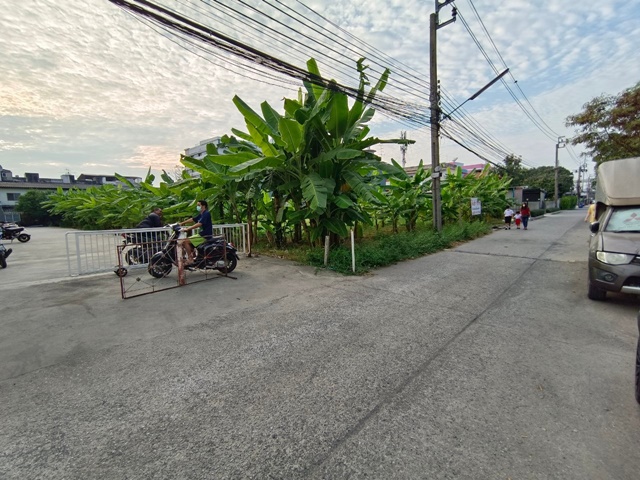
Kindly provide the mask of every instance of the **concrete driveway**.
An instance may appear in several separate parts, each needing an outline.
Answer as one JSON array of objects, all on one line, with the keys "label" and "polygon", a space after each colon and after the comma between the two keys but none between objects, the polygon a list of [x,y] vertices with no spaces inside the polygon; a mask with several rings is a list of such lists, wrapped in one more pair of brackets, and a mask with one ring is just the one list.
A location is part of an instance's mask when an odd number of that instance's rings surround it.
[{"label": "concrete driveway", "polygon": [[[75,279],[50,279],[46,265],[32,257],[44,251],[36,228],[30,243],[15,246],[7,269],[0,271],[3,312],[0,322],[0,478],[470,478],[595,478],[636,479],[640,470],[640,409],[633,398],[633,374],[637,328],[634,320],[640,303],[636,297],[616,296],[601,304],[586,299],[587,228],[580,210],[535,219],[529,230],[500,231],[450,250],[383,269],[362,278],[343,277],[267,258],[241,259],[236,280],[221,279],[122,301],[115,274]],[[44,281],[19,276],[30,268],[41,268]]]}]

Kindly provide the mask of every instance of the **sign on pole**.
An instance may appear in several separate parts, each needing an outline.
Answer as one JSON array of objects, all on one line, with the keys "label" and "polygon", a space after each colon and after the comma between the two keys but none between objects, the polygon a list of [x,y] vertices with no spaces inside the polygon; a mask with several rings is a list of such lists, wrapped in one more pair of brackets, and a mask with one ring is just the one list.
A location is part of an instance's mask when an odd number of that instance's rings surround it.
[{"label": "sign on pole", "polygon": [[471,198],[471,212],[472,216],[479,215],[481,215],[481,203],[478,199],[478,198],[473,197],[475,198]]}]

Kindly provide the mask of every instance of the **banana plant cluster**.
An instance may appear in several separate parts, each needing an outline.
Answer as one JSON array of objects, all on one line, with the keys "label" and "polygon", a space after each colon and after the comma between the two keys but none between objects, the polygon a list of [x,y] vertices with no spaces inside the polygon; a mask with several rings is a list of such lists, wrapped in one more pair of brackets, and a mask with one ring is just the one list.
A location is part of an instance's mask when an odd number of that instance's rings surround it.
[{"label": "banana plant cluster", "polygon": [[162,208],[166,219],[180,216],[195,205],[194,199],[201,187],[197,179],[188,179],[186,175],[184,181],[177,184],[164,172],[162,176],[163,182],[157,187],[153,185],[155,178],[149,171],[141,184],[135,185],[123,176],[115,174],[121,185],[105,185],[92,187],[83,190],[75,189],[64,191],[60,188],[49,196],[44,205],[52,214],[61,216],[64,225],[87,230],[106,229],[114,229],[134,226],[150,213],[152,208],[158,206]]},{"label": "banana plant cluster", "polygon": [[431,181],[430,170],[425,169],[421,160],[414,176],[409,175],[393,158],[392,163],[396,168],[396,172],[389,177],[388,183],[384,188],[385,197],[374,204],[374,208],[379,212],[377,217],[390,219],[392,226],[393,232],[398,233],[399,220],[404,220],[405,227],[409,231],[415,230],[419,217],[427,218],[431,211]]},{"label": "banana plant cluster", "polygon": [[445,223],[460,220],[471,220],[470,198],[478,198],[482,203],[482,214],[484,218],[501,216],[508,203],[506,197],[507,190],[511,182],[511,178],[505,177],[501,178],[490,170],[490,166],[486,165],[481,171],[474,171],[465,176],[459,166],[454,169],[447,169],[447,174],[441,185],[442,211],[442,216]]},{"label": "banana plant cluster", "polygon": [[[279,112],[264,101],[258,113],[237,96],[232,100],[245,119],[245,130],[232,129],[232,135],[224,135],[219,146],[209,145],[205,158],[182,157],[183,165],[199,173],[198,178],[184,171],[181,179],[174,180],[164,172],[159,186],[153,186],[155,178],[149,172],[144,181],[135,186],[119,175],[122,186],[109,185],[82,190],[58,191],[50,197],[47,206],[52,213],[62,215],[67,225],[86,229],[133,227],[155,206],[162,207],[167,221],[181,219],[193,213],[196,200],[207,199],[216,222],[249,222],[252,242],[257,240],[258,227],[278,248],[284,246],[287,236],[300,243],[305,238],[312,245],[327,234],[335,241],[347,236],[350,227],[371,223],[372,216],[392,223],[395,233],[402,223],[411,232],[421,220],[429,225],[432,213],[431,190],[431,172],[420,163],[415,175],[410,177],[396,161],[386,165],[370,148],[381,143],[414,143],[403,139],[382,140],[371,136],[368,124],[374,115],[372,104],[377,94],[385,88],[389,74],[387,69],[372,87],[362,58],[357,64],[359,83],[356,98],[351,100],[332,81],[306,82],[295,99],[284,99],[283,111]],[[506,193],[510,180],[501,178],[487,169],[464,176],[461,169],[449,170],[441,189],[444,222],[470,219],[470,199],[475,196],[481,200],[484,215],[500,217],[506,205]],[[312,77],[322,79],[316,63],[312,58],[306,65]]]},{"label": "banana plant cluster", "polygon": [[[384,140],[369,136],[370,129],[367,125],[374,115],[374,109],[370,106],[377,93],[384,90],[390,71],[385,71],[376,84],[371,88],[361,59],[357,65],[360,78],[356,99],[350,105],[347,95],[327,81],[324,86],[305,82],[305,92],[300,90],[296,99],[284,99],[284,113],[279,113],[266,102],[261,104],[261,113],[256,112],[239,97],[234,97],[233,102],[244,117],[246,131],[232,130],[234,136],[224,136],[221,141],[222,152],[212,145],[202,161],[187,157],[181,159],[184,165],[199,172],[205,180],[220,184],[236,183],[245,193],[245,200],[251,205],[263,207],[263,214],[272,228],[277,245],[282,245],[285,227],[304,229],[311,242],[330,233],[336,238],[347,236],[349,228],[357,222],[370,223],[370,217],[362,205],[366,202],[383,201],[384,197],[377,183],[377,173],[399,174],[399,167],[386,164],[368,149],[379,143],[398,143],[405,140]],[[311,75],[321,78],[316,62],[312,58],[306,64]]]}]

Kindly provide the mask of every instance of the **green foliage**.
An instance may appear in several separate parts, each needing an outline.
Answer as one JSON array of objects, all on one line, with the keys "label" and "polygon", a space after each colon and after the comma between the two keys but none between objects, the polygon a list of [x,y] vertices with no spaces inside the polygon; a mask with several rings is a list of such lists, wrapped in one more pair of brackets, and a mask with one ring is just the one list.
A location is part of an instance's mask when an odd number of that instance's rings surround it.
[{"label": "green foliage", "polygon": [[481,171],[463,176],[461,167],[457,167],[455,171],[447,170],[447,175],[442,184],[441,192],[443,221],[451,223],[461,220],[471,221],[471,198],[478,198],[482,204],[483,218],[500,217],[508,204],[506,195],[511,179],[507,177],[501,178],[487,166]]},{"label": "green foliage", "polygon": [[[535,168],[526,171],[525,176],[525,184],[532,188],[541,188],[547,192],[547,198],[553,198],[555,191],[555,168],[552,166],[544,166]],[[574,185],[572,172],[563,167],[559,167],[558,172],[558,187],[560,196],[567,192],[572,191]]]},{"label": "green foliage", "polygon": [[[275,244],[283,246],[285,232],[304,228],[311,242],[331,233],[335,242],[358,222],[371,222],[363,203],[375,201],[379,196],[374,178],[381,172],[396,172],[397,168],[384,163],[368,149],[378,143],[396,143],[400,140],[382,140],[368,136],[369,128],[365,125],[371,120],[374,111],[368,106],[385,86],[389,71],[384,72],[377,84],[372,88],[367,88],[369,84],[362,62],[358,62],[360,81],[357,98],[349,107],[349,99],[342,93],[318,85],[305,83],[305,95],[301,89],[297,99],[284,99],[284,113],[279,113],[265,102],[261,105],[262,116],[237,96],[232,100],[245,119],[246,133],[234,128],[235,137],[222,137],[223,152],[212,151],[201,161],[183,158],[183,163],[208,178],[217,177],[220,185],[235,185],[240,191],[247,192],[244,201],[250,200],[269,220]],[[309,72],[320,78],[320,71],[312,58],[307,64]],[[233,192],[228,192],[228,198],[237,198]],[[257,192],[267,193],[267,197]]]},{"label": "green foliage", "polygon": [[121,186],[107,185],[92,187],[85,190],[75,189],[64,191],[60,188],[56,192],[51,194],[43,205],[51,214],[61,216],[63,225],[70,227],[89,230],[127,228],[133,227],[149,214],[152,208],[156,206],[163,208],[165,221],[175,218],[183,218],[190,213],[200,188],[189,188],[189,183],[173,184],[171,190],[166,182],[157,187],[153,186],[154,177],[148,174],[144,182],[137,186],[130,184],[125,187]]},{"label": "green foliage", "polygon": [[578,200],[577,196],[565,196],[560,199],[560,209],[563,210],[572,210],[576,208]]},{"label": "green foliage", "polygon": [[504,168],[497,169],[496,171],[499,175],[508,177],[512,180],[511,183],[512,186],[520,186],[525,185],[525,173],[526,171],[522,165],[522,158],[511,154],[506,156],[504,160]]},{"label": "green foliage", "polygon": [[546,213],[547,210],[543,209],[532,209],[531,212],[531,217],[535,217],[542,216]]},{"label": "green foliage", "polygon": [[[444,227],[441,234],[429,229],[406,232],[391,235],[383,234],[371,240],[357,243],[355,247],[356,265],[356,273],[361,274],[375,268],[436,252],[448,247],[457,242],[473,239],[488,233],[492,228],[484,222],[459,222]],[[349,246],[342,246],[331,249],[329,257],[329,269],[346,274],[352,274],[351,251]],[[324,264],[324,248],[316,248],[309,251],[307,255],[308,264],[322,268]]]},{"label": "green foliage", "polygon": [[585,145],[588,154],[598,164],[610,160],[640,156],[640,82],[634,86],[621,92],[617,95],[602,95],[591,100],[583,106],[583,111],[566,119],[566,126],[576,128],[577,135],[570,141],[574,145]]},{"label": "green foliage", "polygon": [[40,190],[31,190],[19,196],[16,206],[16,210],[21,214],[21,224],[28,226],[31,225],[52,225],[58,223],[59,218],[50,214],[46,208],[45,204],[52,192]]},{"label": "green foliage", "polygon": [[561,210],[561,208],[555,207],[549,207],[545,209],[545,213],[553,213]]},{"label": "green foliage", "polygon": [[384,195],[374,199],[373,204],[374,210],[382,217],[391,218],[393,232],[398,233],[398,220],[403,218],[407,231],[415,230],[419,216],[427,216],[430,209],[429,205],[431,185],[430,170],[425,170],[421,160],[416,172],[413,176],[408,175],[396,161],[392,160],[393,165],[398,169],[389,179],[389,185],[384,187]]}]

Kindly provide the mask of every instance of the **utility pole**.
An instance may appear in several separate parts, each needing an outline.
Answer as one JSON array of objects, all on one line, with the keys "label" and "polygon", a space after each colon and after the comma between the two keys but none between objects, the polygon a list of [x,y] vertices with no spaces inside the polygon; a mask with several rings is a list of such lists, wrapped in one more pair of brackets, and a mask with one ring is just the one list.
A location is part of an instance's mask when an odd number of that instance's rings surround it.
[{"label": "utility pole", "polygon": [[564,137],[558,137],[558,140],[556,144],[555,155],[555,208],[559,208],[560,205],[559,200],[559,186],[558,182],[559,164],[558,154],[559,148],[565,148]]},{"label": "utility pole", "polygon": [[402,161],[402,166],[404,170],[406,163],[405,157],[407,149],[406,136],[406,131],[401,131],[401,137],[400,135],[401,140],[403,140],[406,142],[401,143],[401,147]]},{"label": "utility pole", "polygon": [[439,84],[437,72],[437,29],[443,27],[456,20],[457,11],[454,6],[452,13],[452,18],[444,23],[440,24],[438,14],[440,9],[453,2],[453,0],[435,0],[435,12],[430,15],[430,114],[431,150],[432,166],[431,170],[432,180],[432,196],[433,218],[434,229],[440,232],[442,228],[441,193],[441,171],[439,155],[440,106],[440,99]]},{"label": "utility pole", "polygon": [[[579,165],[578,171],[578,175],[577,188],[576,186],[578,201],[579,203],[581,200],[581,193],[583,190],[582,185],[584,181],[584,177],[580,174],[588,172],[587,171],[586,163],[582,165]],[[588,202],[588,197],[587,199],[587,204]]]}]

